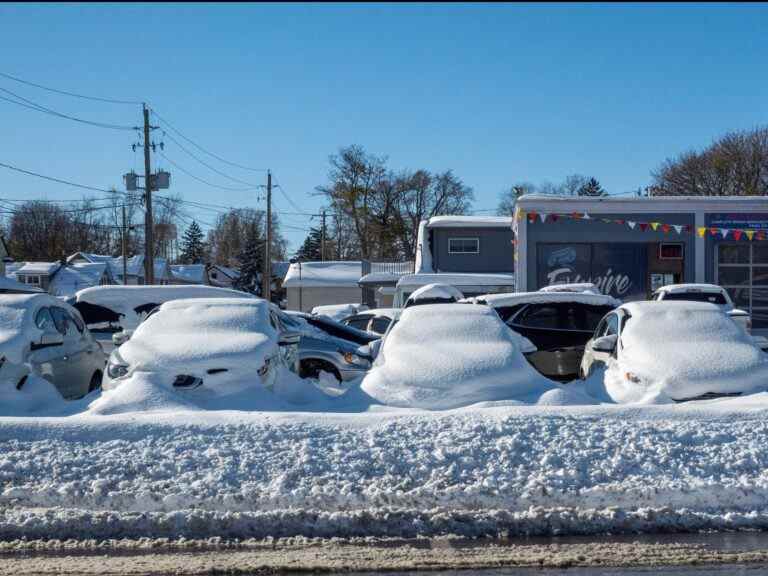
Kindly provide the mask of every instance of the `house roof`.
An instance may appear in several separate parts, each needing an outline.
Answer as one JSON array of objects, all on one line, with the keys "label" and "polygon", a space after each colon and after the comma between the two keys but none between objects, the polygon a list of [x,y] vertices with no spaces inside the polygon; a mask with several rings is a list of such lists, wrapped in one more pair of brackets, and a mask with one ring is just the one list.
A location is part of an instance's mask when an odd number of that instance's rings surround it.
[{"label": "house roof", "polygon": [[0,293],[29,293],[44,292],[39,288],[21,283],[11,278],[0,276]]},{"label": "house roof", "polygon": [[107,262],[86,263],[78,262],[60,268],[55,274],[52,279],[49,291],[52,295],[59,296],[71,296],[80,290],[99,285],[107,270]]},{"label": "house roof", "polygon": [[513,217],[495,216],[477,216],[451,215],[449,216],[435,216],[429,219],[428,224],[428,228],[462,228],[475,227],[486,228],[490,227],[495,228],[512,228]]},{"label": "house roof", "polygon": [[357,287],[361,276],[362,268],[362,261],[313,261],[290,264],[283,283],[285,287]]},{"label": "house roof", "polygon": [[16,271],[17,274],[30,274],[51,275],[62,265],[58,262],[27,262]]},{"label": "house roof", "polygon": [[206,266],[203,264],[183,264],[181,265],[171,265],[170,267],[172,275],[178,279],[186,282],[198,284],[205,284],[205,278]]}]

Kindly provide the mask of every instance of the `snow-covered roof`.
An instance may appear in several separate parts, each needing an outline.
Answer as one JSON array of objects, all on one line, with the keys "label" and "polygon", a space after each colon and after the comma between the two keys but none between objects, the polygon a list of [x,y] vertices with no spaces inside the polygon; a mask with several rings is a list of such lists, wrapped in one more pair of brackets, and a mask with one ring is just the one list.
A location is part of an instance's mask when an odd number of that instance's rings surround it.
[{"label": "snow-covered roof", "polygon": [[536,292],[504,293],[483,295],[463,300],[472,303],[484,303],[494,308],[512,306],[521,304],[562,303],[580,303],[590,305],[619,307],[622,302],[608,295],[586,292],[548,292],[538,291]]},{"label": "snow-covered roof", "polygon": [[492,227],[493,228],[504,228],[511,229],[513,221],[513,217],[497,216],[477,216],[452,215],[448,216],[435,216],[429,219],[428,224],[428,228],[469,228],[473,227],[484,228]]},{"label": "snow-covered roof", "polygon": [[447,284],[439,283],[433,283],[421,287],[415,290],[408,298],[404,306],[406,308],[421,302],[434,302],[438,301],[451,302],[457,302],[465,297],[456,287]]},{"label": "snow-covered roof", "polygon": [[181,265],[171,265],[170,267],[172,275],[177,278],[184,281],[197,284],[205,284],[205,274],[206,268],[204,264],[183,264]]},{"label": "snow-covered roof", "polygon": [[657,292],[680,293],[693,292],[721,293],[725,290],[720,286],[712,284],[702,284],[691,283],[687,284],[675,284],[663,286],[657,289]]},{"label": "snow-covered roof", "polygon": [[16,270],[16,274],[28,274],[51,275],[61,266],[60,262],[26,262],[22,267]]},{"label": "snow-covered roof", "polygon": [[78,252],[66,258],[69,263],[75,260],[83,259],[87,261],[92,263],[103,262],[110,262],[116,259],[115,257],[108,255],[104,255],[82,252]]},{"label": "snow-covered roof", "polygon": [[16,278],[15,273],[20,269],[27,263],[25,262],[10,262],[12,263],[7,263],[5,268],[7,277],[14,279]]},{"label": "snow-covered roof", "polygon": [[273,277],[284,278],[287,273],[290,266],[290,262],[279,261],[277,262],[272,262],[271,267],[271,273]]},{"label": "snow-covered roof", "polygon": [[404,274],[400,274],[391,272],[372,272],[365,275],[360,278],[358,283],[362,286],[369,285],[373,285],[390,284],[394,286],[397,282]]},{"label": "snow-covered roof", "polygon": [[240,275],[238,270],[234,268],[228,267],[222,265],[214,264],[210,268],[221,272],[229,278],[234,280],[238,279]]},{"label": "snow-covered roof", "polygon": [[34,293],[43,292],[41,289],[30,285],[19,282],[10,277],[4,277],[0,276],[0,293]]},{"label": "snow-covered roof", "polygon": [[540,288],[539,292],[588,292],[598,294],[600,293],[598,288],[594,283],[589,282],[585,283],[572,283],[556,284]]},{"label": "snow-covered roof", "polygon": [[358,287],[358,282],[361,277],[362,263],[358,261],[311,261],[291,264],[283,282],[283,286],[288,287]]},{"label": "snow-covered roof", "polygon": [[429,273],[425,274],[410,274],[402,276],[398,282],[396,287],[407,286],[421,286],[436,283],[447,284],[458,287],[463,286],[514,286],[514,275],[510,274],[482,274],[460,273]]},{"label": "snow-covered roof", "polygon": [[87,263],[81,262],[77,262],[60,268],[52,278],[49,290],[51,294],[58,296],[72,296],[80,290],[99,285],[106,271],[108,264],[104,262]]}]

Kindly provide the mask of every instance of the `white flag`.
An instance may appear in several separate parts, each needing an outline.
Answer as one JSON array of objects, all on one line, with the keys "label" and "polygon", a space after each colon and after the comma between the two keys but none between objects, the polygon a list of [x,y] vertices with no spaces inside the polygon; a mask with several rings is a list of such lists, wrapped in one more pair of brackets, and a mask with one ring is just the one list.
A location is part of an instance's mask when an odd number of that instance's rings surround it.
[{"label": "white flag", "polygon": [[673,225],[673,227],[678,234],[681,234],[682,232],[683,226],[681,225]]},{"label": "white flag", "polygon": [[546,222],[547,214],[543,213],[541,213],[539,214],[541,222],[544,223]]},{"label": "white flag", "polygon": [[722,238],[726,238],[727,234],[728,236],[729,229],[727,229],[721,228],[721,230]]},{"label": "white flag", "polygon": [[634,229],[636,225],[636,222],[632,221],[627,221],[628,226],[632,229]]}]

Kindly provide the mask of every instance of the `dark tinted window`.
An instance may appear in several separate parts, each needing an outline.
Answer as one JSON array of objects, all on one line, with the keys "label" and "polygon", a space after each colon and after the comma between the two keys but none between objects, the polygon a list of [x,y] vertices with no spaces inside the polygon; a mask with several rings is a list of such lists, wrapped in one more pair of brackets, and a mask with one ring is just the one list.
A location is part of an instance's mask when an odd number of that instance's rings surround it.
[{"label": "dark tinted window", "polygon": [[79,332],[83,333],[85,329],[85,326],[82,321],[77,314],[73,313],[69,313],[68,316],[69,316]]},{"label": "dark tinted window", "polygon": [[693,293],[666,293],[663,298],[665,301],[669,300],[703,302],[709,302],[714,304],[723,305],[727,303],[723,293],[715,293],[695,292]]},{"label": "dark tinted window", "polygon": [[371,330],[378,334],[384,334],[386,331],[391,321],[389,318],[383,317],[377,317],[372,320]]},{"label": "dark tinted window", "polygon": [[352,327],[359,330],[366,330],[369,321],[372,315],[357,315],[359,316],[354,316],[345,320],[344,324]]},{"label": "dark tinted window", "polygon": [[67,334],[69,330],[70,320],[68,314],[61,308],[54,307],[50,309],[53,320],[57,330],[63,335]]},{"label": "dark tinted window", "polygon": [[604,333],[600,336],[614,335],[618,335],[619,325],[618,317],[616,314],[612,314],[607,316],[605,320],[606,327]]},{"label": "dark tinted window", "polygon": [[524,304],[520,305],[506,306],[494,307],[494,309],[503,321],[505,322],[508,320],[518,311],[524,306]]},{"label": "dark tinted window", "polygon": [[609,306],[599,306],[576,303],[562,303],[560,304],[539,304],[529,305],[519,318],[515,318],[515,323],[524,327],[561,330],[572,330],[594,332],[602,317],[613,309]]},{"label": "dark tinted window", "polygon": [[41,308],[37,313],[35,319],[35,323],[38,328],[44,331],[49,331],[54,324],[54,322],[50,312],[50,309],[46,307],[47,308]]},{"label": "dark tinted window", "polygon": [[344,325],[329,319],[317,316],[311,316],[306,318],[307,322],[333,336],[354,342],[363,345],[367,344],[379,338],[379,337]]}]

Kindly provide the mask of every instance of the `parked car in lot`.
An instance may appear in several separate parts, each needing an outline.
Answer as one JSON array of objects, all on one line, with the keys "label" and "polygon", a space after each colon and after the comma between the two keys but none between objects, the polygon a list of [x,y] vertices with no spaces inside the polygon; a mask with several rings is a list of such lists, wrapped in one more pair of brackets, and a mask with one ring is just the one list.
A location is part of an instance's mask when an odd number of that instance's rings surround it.
[{"label": "parked car in lot", "polygon": [[7,294],[0,296],[0,376],[3,380],[3,385],[12,384],[18,389],[23,388],[31,368],[32,372],[52,383],[65,399],[73,399],[81,397],[100,386],[105,363],[103,350],[87,329],[78,311],[61,300],[44,293],[32,294]]},{"label": "parked car in lot", "polygon": [[329,317],[334,320],[339,321],[347,317],[362,311],[368,310],[368,306],[358,303],[351,303],[347,304],[340,304],[315,306],[311,311],[311,315],[320,315]]},{"label": "parked car in lot", "polygon": [[581,366],[581,377],[589,380],[598,377],[609,399],[619,402],[660,401],[682,401],[739,395],[756,390],[765,390],[768,386],[768,360],[748,334],[731,320],[720,307],[711,303],[680,301],[650,301],[626,303],[603,317],[586,347]]},{"label": "parked car in lot", "polygon": [[322,372],[330,373],[339,382],[345,382],[363,375],[370,367],[370,357],[366,354],[361,354],[359,349],[379,339],[378,335],[372,334],[338,322],[326,316],[318,316],[297,312],[283,313],[292,323],[291,328],[301,333],[301,339],[299,345],[299,375],[303,378],[319,378]]},{"label": "parked car in lot", "polygon": [[80,312],[86,324],[108,353],[128,339],[131,333],[150,312],[165,302],[178,299],[195,298],[256,298],[252,295],[241,291],[209,286],[183,285],[169,286],[132,286],[110,285],[87,288],[76,293],[69,303]]},{"label": "parked car in lot", "polygon": [[402,309],[392,308],[377,309],[369,310],[348,317],[342,320],[341,323],[356,329],[366,331],[374,334],[383,335],[386,331],[392,321],[398,317]]},{"label": "parked car in lot", "polygon": [[744,310],[736,309],[728,292],[720,286],[711,284],[675,284],[661,287],[653,293],[652,300],[661,301],[678,301],[707,302],[717,305],[747,332],[751,332],[752,323],[750,314]]},{"label": "parked car in lot", "polygon": [[496,314],[487,306],[451,303],[415,306],[404,310],[399,320],[391,325],[382,343],[372,368],[363,380],[361,387],[364,392],[385,405],[433,409],[446,409],[482,401],[522,397],[547,382],[524,358],[524,339],[506,327]]},{"label": "parked car in lot", "polygon": [[464,298],[464,296],[458,288],[447,284],[439,283],[433,283],[421,287],[415,290],[405,301],[403,308],[407,308],[417,305],[448,303],[454,303]]},{"label": "parked car in lot", "polygon": [[552,379],[567,381],[577,377],[586,342],[591,338],[601,318],[622,303],[612,297],[590,291],[584,292],[560,291],[540,291],[527,293],[491,294],[474,297],[465,301],[492,307],[509,328],[531,341],[538,351],[527,357],[540,373]]},{"label": "parked car in lot", "polygon": [[278,308],[262,299],[250,298],[201,298],[176,300],[164,303],[139,325],[129,340],[111,354],[103,383],[105,389],[114,388],[136,372],[159,373],[170,386],[180,389],[191,389],[203,386],[220,395],[235,391],[256,381],[269,389],[274,386],[281,365],[296,372],[298,363],[298,346],[300,334],[284,323]]}]

